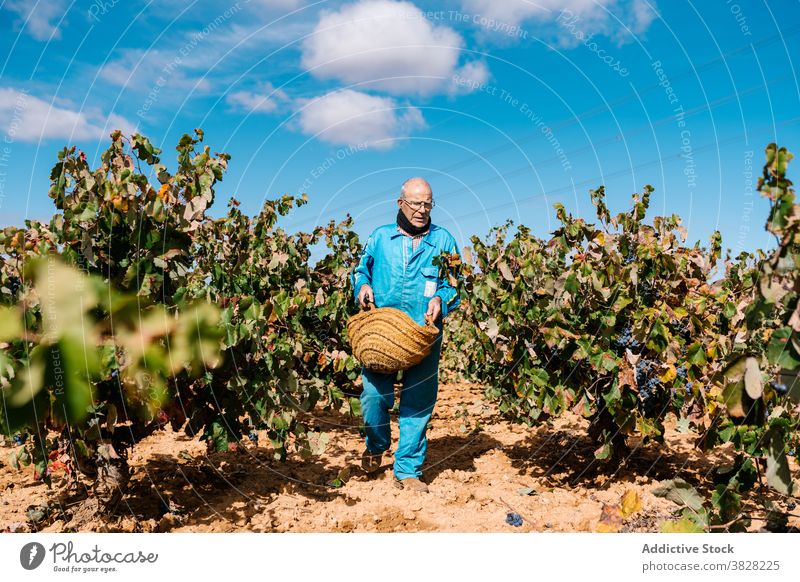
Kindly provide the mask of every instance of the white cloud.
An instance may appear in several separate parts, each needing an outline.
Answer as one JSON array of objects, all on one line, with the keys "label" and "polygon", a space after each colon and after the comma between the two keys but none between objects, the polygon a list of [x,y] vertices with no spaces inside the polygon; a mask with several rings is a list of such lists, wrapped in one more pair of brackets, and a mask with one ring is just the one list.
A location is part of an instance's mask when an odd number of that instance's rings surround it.
[{"label": "white cloud", "polygon": [[113,84],[128,89],[143,91],[152,91],[156,86],[160,92],[172,89],[193,89],[203,91],[210,89],[210,81],[201,77],[196,77],[186,74],[195,68],[190,56],[182,56],[178,51],[172,52],[159,49],[148,50],[134,49],[125,49],[118,59],[106,63],[100,68],[99,77]]},{"label": "white cloud", "polygon": [[466,93],[473,91],[488,80],[489,76],[489,71],[484,62],[478,61],[472,61],[467,63],[456,71],[452,78],[452,84],[449,91],[451,94]]},{"label": "white cloud", "polygon": [[[613,38],[621,42],[631,39],[631,34],[641,34],[646,30],[657,15],[645,0],[504,0],[500,2],[496,0],[461,0],[462,9],[474,16],[468,20],[476,23],[491,32],[506,33],[510,27],[517,26],[524,21],[531,21],[544,26],[556,24],[557,19],[576,18],[585,34],[602,34]],[[572,35],[562,33],[560,37],[563,45],[574,46],[576,43]],[[655,7],[655,0],[650,3]]]},{"label": "white cloud", "polygon": [[512,25],[516,25],[525,20],[531,19],[546,20],[554,20],[562,10],[569,11],[575,14],[585,15],[601,11],[604,6],[614,4],[617,0],[504,0],[500,2],[493,0],[461,0],[463,9],[477,16],[476,22],[480,24],[482,20],[486,20],[485,25],[492,23],[487,22],[492,19],[499,23],[506,23]]},{"label": "white cloud", "polygon": [[[270,17],[265,14],[252,14],[254,6],[235,3],[235,9],[219,13],[210,12],[206,24],[194,24],[192,28],[159,43],[159,49],[125,48],[116,53],[100,67],[99,77],[111,84],[144,94],[158,93],[158,103],[172,103],[184,101],[189,91],[207,93],[219,87],[226,88],[237,82],[242,73],[264,57],[270,47],[282,46],[309,32],[312,24],[295,20],[284,22],[265,28],[263,20]],[[274,56],[270,60],[274,68],[280,66],[280,57]],[[234,19],[246,20],[247,24],[236,23]]]},{"label": "white cloud", "polygon": [[634,0],[632,3],[631,9],[633,13],[633,21],[630,27],[633,32],[637,34],[645,31],[657,16],[656,12],[648,4],[645,0]]},{"label": "white cloud", "polygon": [[4,122],[0,128],[11,141],[33,142],[51,139],[62,139],[74,141],[101,139],[108,136],[115,128],[130,133],[135,130],[135,125],[130,123],[122,117],[114,114],[104,117],[97,112],[84,112],[71,110],[65,107],[57,106],[24,92],[9,88],[0,88],[0,119]]},{"label": "white cloud", "polygon": [[530,18],[538,18],[545,19],[554,18],[558,11],[562,9],[567,9],[577,12],[581,12],[605,0],[553,0],[504,0],[500,2],[493,0],[462,0],[463,9],[479,17],[474,21],[487,27],[491,25],[490,20],[505,24],[515,25]]},{"label": "white cloud", "polygon": [[8,0],[1,6],[20,17],[16,24],[24,28],[25,32],[37,40],[46,41],[52,38],[61,38],[61,33],[57,26],[66,12],[67,0]]},{"label": "white cloud", "polygon": [[338,145],[363,145],[380,149],[388,149],[395,145],[394,139],[406,136],[413,130],[424,127],[425,123],[421,113],[416,107],[400,105],[394,98],[374,96],[349,89],[334,91],[314,99],[296,101],[302,107],[298,112],[298,126],[303,133],[314,136],[323,141]]},{"label": "white cloud", "polygon": [[275,111],[280,105],[289,101],[289,97],[283,90],[275,88],[272,84],[267,82],[263,86],[260,91],[256,92],[244,91],[239,91],[228,94],[225,101],[234,109],[241,110],[248,113],[252,112],[265,113],[269,113]]},{"label": "white cloud", "polygon": [[[211,87],[210,77],[216,77],[232,64],[232,60],[248,55],[265,43],[273,42],[278,26],[262,31],[261,15],[256,16],[252,12],[253,6],[237,3],[230,7],[217,7],[215,12],[209,5],[202,21],[194,23],[187,29],[178,34],[171,35],[155,49],[128,48],[121,51],[102,65],[99,74],[101,78],[113,84],[133,90],[152,91],[157,87],[159,93],[172,89],[208,91]],[[247,25],[238,24],[236,20],[247,20]]]},{"label": "white cloud", "polygon": [[323,11],[313,32],[302,44],[302,65],[318,78],[382,90],[394,94],[415,94],[428,95],[447,90],[453,75],[459,65],[464,40],[455,31],[446,26],[436,25],[426,19],[424,13],[411,2],[388,0],[361,0],[335,11]]},{"label": "white cloud", "polygon": [[[193,98],[218,97],[227,103],[230,109],[264,113],[275,112],[280,105],[292,102],[283,92],[272,93],[274,88],[268,83],[259,85],[260,72],[268,62],[270,76],[297,72],[297,57],[289,51],[270,52],[295,41],[311,31],[316,20],[299,14],[291,18],[282,18],[279,10],[302,6],[305,1],[295,0],[237,2],[233,5],[214,5],[208,0],[200,0],[193,10],[203,9],[173,34],[167,35],[148,49],[131,47],[114,51],[97,72],[101,80],[123,89],[127,104],[136,107],[137,114],[149,124],[158,122],[162,115],[173,115]],[[168,14],[180,9],[175,0],[166,0]],[[156,18],[163,20],[166,13],[159,2]],[[94,66],[88,75],[97,70]]]}]

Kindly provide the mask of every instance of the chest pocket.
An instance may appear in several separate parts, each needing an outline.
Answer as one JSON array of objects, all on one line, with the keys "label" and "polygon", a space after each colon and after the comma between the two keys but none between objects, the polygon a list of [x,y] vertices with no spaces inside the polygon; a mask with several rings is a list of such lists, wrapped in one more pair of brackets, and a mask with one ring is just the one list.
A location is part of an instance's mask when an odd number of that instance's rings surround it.
[{"label": "chest pocket", "polygon": [[438,267],[432,266],[430,267],[425,267],[421,268],[421,274],[423,275],[424,283],[424,291],[423,293],[424,297],[429,298],[434,296],[438,288],[438,277],[439,271]]}]

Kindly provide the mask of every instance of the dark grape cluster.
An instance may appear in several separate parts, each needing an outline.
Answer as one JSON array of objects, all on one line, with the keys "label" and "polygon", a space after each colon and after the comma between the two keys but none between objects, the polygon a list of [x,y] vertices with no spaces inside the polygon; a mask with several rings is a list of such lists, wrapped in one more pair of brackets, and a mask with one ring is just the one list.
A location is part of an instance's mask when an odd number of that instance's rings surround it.
[{"label": "dark grape cluster", "polygon": [[648,416],[652,416],[659,408],[659,403],[663,390],[663,386],[658,376],[658,364],[650,360],[641,359],[636,365],[636,380],[643,412]]},{"label": "dark grape cluster", "polygon": [[18,433],[13,436],[13,440],[16,445],[22,445],[27,441],[28,437],[28,433]]},{"label": "dark grape cluster", "polygon": [[636,379],[637,385],[643,384],[650,375],[658,369],[658,365],[654,361],[641,358],[636,364]]},{"label": "dark grape cluster", "polygon": [[692,382],[688,382],[684,387],[686,394],[691,394],[692,386],[693,388],[693,384]]},{"label": "dark grape cluster", "polygon": [[676,369],[676,370],[677,377],[680,379],[685,380],[687,375],[687,370],[685,366],[681,366]]},{"label": "dark grape cluster", "polygon": [[258,434],[255,430],[251,430],[248,435],[249,440],[256,444],[258,443]]},{"label": "dark grape cluster", "polygon": [[632,330],[630,326],[626,326],[622,331],[618,338],[614,340],[613,344],[615,348],[623,350],[630,347],[631,351],[640,347],[640,342],[634,338]]},{"label": "dark grape cluster", "polygon": [[786,385],[786,384],[775,382],[771,382],[770,385],[778,394],[783,395],[787,393],[788,389]]},{"label": "dark grape cluster", "polygon": [[21,281],[18,277],[14,276],[10,276],[7,285],[12,295],[15,295],[19,289],[21,285]]},{"label": "dark grape cluster", "polygon": [[523,519],[518,513],[514,512],[509,512],[506,517],[506,523],[514,527],[520,527],[523,523]]},{"label": "dark grape cluster", "polygon": [[624,257],[623,262],[624,265],[628,265],[634,262],[636,258],[636,253],[632,250]]}]

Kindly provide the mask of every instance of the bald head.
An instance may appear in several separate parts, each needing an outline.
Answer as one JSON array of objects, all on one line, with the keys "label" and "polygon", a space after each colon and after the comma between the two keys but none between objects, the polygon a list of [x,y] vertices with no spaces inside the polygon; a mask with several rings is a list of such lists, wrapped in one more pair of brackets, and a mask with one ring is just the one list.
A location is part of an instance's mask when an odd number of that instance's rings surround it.
[{"label": "bald head", "polygon": [[405,181],[401,187],[400,196],[401,198],[405,198],[408,193],[419,193],[426,194],[432,197],[432,190],[428,182],[424,179],[420,177],[412,177]]}]

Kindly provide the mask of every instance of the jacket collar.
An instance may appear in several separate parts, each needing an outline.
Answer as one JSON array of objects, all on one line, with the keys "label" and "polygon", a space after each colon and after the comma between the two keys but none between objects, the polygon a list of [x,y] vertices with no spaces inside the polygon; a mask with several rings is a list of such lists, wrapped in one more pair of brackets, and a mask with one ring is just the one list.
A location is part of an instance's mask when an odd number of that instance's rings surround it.
[{"label": "jacket collar", "polygon": [[[431,222],[430,228],[426,234],[422,235],[421,240],[431,246],[434,246],[434,243],[430,240],[430,236],[433,231],[439,228]],[[400,231],[399,227],[395,224],[395,229],[390,238],[393,239],[402,236],[412,236]]]}]

